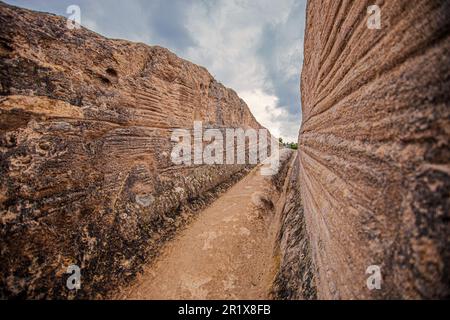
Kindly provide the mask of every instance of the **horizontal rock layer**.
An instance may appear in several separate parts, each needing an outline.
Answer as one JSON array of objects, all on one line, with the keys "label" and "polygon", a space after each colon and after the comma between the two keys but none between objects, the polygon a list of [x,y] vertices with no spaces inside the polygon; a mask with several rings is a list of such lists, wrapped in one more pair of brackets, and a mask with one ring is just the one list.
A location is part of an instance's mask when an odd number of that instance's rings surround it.
[{"label": "horizontal rock layer", "polygon": [[[443,0],[393,1],[337,1],[313,0],[308,3],[302,86],[303,121],[299,142],[299,178],[308,238],[312,254],[311,270],[315,270],[315,283],[318,298],[326,299],[369,298],[440,298],[449,296],[450,235],[449,230],[450,186],[450,1]],[[382,283],[380,290],[369,290],[366,283],[370,275],[365,271],[371,264],[381,267]],[[368,29],[367,24],[367,8],[376,3],[381,9],[382,29]],[[303,289],[297,285],[300,297]]]},{"label": "horizontal rock layer", "polygon": [[[245,104],[235,92],[222,86],[203,68],[181,59],[166,49],[118,40],[109,40],[86,29],[68,30],[65,18],[16,8],[0,2],[0,204],[0,239],[2,246],[0,253],[0,297],[55,298],[73,298],[102,297],[135,274],[144,262],[155,255],[158,248],[188,216],[183,211],[187,207],[192,210],[200,206],[222,188],[224,182],[235,180],[246,167],[242,165],[212,166],[174,166],[170,158],[173,145],[169,139],[175,128],[192,128],[194,120],[200,120],[208,127],[261,128]],[[81,266],[82,290],[71,292],[66,287],[67,267],[73,264]]]}]

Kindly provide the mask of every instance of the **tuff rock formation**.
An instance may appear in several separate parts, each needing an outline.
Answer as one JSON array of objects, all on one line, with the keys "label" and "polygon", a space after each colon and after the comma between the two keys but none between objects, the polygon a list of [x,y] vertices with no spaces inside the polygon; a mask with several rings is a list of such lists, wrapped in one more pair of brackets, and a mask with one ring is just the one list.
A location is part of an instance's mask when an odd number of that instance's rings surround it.
[{"label": "tuff rock formation", "polygon": [[[235,92],[222,86],[203,68],[181,59],[164,48],[118,40],[110,40],[83,28],[79,30],[68,30],[65,18],[16,8],[0,2],[0,242],[0,297],[43,298],[100,298],[134,276],[144,262],[155,256],[160,246],[190,217],[189,213],[201,207],[223,189],[244,174],[248,167],[241,165],[217,166],[175,166],[170,159],[173,144],[170,140],[172,131],[177,128],[192,129],[194,120],[202,120],[205,126],[217,128],[261,128],[245,104]],[[78,265],[82,270],[82,290],[73,292],[66,289],[67,269],[71,265]]]},{"label": "tuff rock formation", "polygon": [[[153,258],[162,244],[201,207],[247,171],[246,166],[174,166],[170,160],[172,131],[176,128],[192,128],[194,120],[202,120],[206,126],[217,128],[231,127],[260,128],[245,104],[235,93],[216,82],[206,70],[181,59],[164,49],[118,40],[109,40],[85,29],[69,30],[63,18],[16,8],[0,3],[0,275],[0,298],[101,298],[133,277],[145,262]],[[272,289],[273,297],[283,299],[324,299],[437,298],[449,297],[450,117],[450,0],[341,1],[311,0],[308,5],[302,85],[303,122],[299,142],[299,151],[291,166],[284,166],[272,181],[281,195],[276,208],[280,226],[275,254],[280,267]],[[83,290],[76,292],[66,290],[67,267],[73,264],[81,266]],[[368,290],[366,269],[371,266],[379,266],[382,278],[381,290]],[[382,29],[367,28],[367,8],[375,4],[380,6]]]},{"label": "tuff rock formation", "polygon": [[[294,189],[287,191],[294,197],[286,202],[284,224],[280,234],[282,258],[274,292],[281,298],[355,299],[388,298],[445,298],[450,294],[450,235],[449,230],[450,182],[450,0],[344,1],[312,0],[308,2],[302,87],[303,121],[299,142],[298,168],[292,171]],[[381,290],[369,290],[366,283],[370,275],[365,272],[372,265],[380,267],[382,279]],[[367,8],[375,3],[381,8],[381,30],[369,29]]]}]

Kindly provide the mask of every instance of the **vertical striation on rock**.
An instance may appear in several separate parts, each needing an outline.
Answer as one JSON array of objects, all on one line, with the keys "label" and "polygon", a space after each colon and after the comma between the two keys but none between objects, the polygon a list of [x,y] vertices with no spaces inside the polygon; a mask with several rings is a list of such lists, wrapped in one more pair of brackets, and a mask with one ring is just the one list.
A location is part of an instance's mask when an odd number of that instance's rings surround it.
[{"label": "vertical striation on rock", "polygon": [[[181,210],[188,205],[192,209],[199,207],[225,182],[238,178],[245,165],[209,166],[175,166],[170,159],[173,143],[169,140],[175,128],[192,128],[194,120],[199,120],[209,127],[261,128],[245,104],[235,92],[222,86],[203,68],[181,59],[164,48],[118,40],[107,39],[86,29],[68,30],[65,18],[21,9],[0,2],[0,238],[2,244],[0,255],[0,297],[53,298],[84,298],[101,297],[139,271],[143,263],[154,256],[158,248],[187,217]],[[82,290],[75,293],[67,291],[65,273],[68,265],[80,265],[82,273]]]},{"label": "vertical striation on rock", "polygon": [[[426,299],[448,297],[450,292],[450,244],[449,221],[450,195],[450,0],[344,1],[310,0],[308,4],[304,63],[301,88],[303,111],[303,121],[299,141],[299,191],[302,197],[307,233],[312,255],[312,265],[306,266],[315,273],[314,281],[319,299],[422,298]],[[367,8],[372,4],[380,5],[382,29],[374,30],[367,27]],[[381,267],[382,282],[380,290],[369,290],[366,283],[369,276],[366,271],[372,264]],[[286,282],[302,275],[298,273],[284,276]],[[300,258],[286,258],[301,264],[306,263]],[[297,296],[302,297],[303,288],[297,285]],[[290,224],[284,234],[296,228]],[[299,244],[297,253],[302,251]],[[300,237],[294,233],[290,237]]]}]

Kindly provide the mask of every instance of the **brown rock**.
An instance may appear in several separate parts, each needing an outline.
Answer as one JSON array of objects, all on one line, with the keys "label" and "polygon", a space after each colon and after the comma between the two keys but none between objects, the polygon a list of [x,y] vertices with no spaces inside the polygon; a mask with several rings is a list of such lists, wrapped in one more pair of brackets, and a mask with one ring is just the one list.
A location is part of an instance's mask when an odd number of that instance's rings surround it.
[{"label": "brown rock", "polygon": [[[369,1],[336,1],[314,0],[308,4],[304,67],[302,77],[303,122],[299,143],[299,178],[307,232],[312,254],[312,265],[306,260],[304,267],[314,273],[317,297],[322,299],[411,298],[441,298],[449,296],[450,235],[449,230],[450,186],[450,67],[450,2],[445,0],[421,1],[377,1],[381,8],[382,30],[372,30],[367,27],[367,6],[374,4]],[[381,267],[382,289],[370,291],[366,285],[366,269],[373,264]],[[301,297],[310,291],[297,284],[289,296]],[[285,274],[284,281],[288,283],[305,272]],[[295,261],[304,262],[298,258],[288,257],[284,264]],[[300,227],[288,226],[285,234]],[[299,238],[297,252],[304,252]],[[290,243],[303,235],[293,234]]]},{"label": "brown rock", "polygon": [[[84,298],[101,297],[134,275],[147,260],[155,256],[160,245],[170,237],[182,221],[186,221],[186,213],[202,207],[228,184],[237,179],[247,167],[241,165],[219,166],[174,166],[170,159],[172,147],[170,136],[174,128],[193,128],[193,120],[201,120],[209,127],[261,128],[237,93],[220,84],[203,68],[181,59],[166,49],[120,40],[109,40],[86,29],[68,30],[65,18],[16,8],[0,2],[0,224],[0,297],[52,298],[57,297]],[[80,265],[82,275],[82,290],[71,292],[66,288],[66,268],[72,264]]]},{"label": "brown rock", "polygon": [[275,254],[279,264],[277,272],[272,288],[272,295],[274,299],[289,300],[306,300],[317,299],[317,290],[315,284],[315,277],[317,273],[313,266],[311,249],[305,221],[305,216],[301,199],[299,192],[301,188],[299,181],[299,165],[297,156],[292,163],[290,171],[285,173],[284,185],[282,191],[282,198],[278,201],[282,204],[277,210],[277,216],[280,221],[279,231],[276,243]]}]

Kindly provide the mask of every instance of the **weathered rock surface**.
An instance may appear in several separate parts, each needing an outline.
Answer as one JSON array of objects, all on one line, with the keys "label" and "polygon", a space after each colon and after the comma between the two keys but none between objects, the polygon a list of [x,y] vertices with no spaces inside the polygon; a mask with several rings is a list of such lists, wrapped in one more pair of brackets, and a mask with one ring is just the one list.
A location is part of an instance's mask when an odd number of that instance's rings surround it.
[{"label": "weathered rock surface", "polygon": [[[101,297],[136,274],[143,263],[155,255],[159,247],[189,216],[183,211],[200,207],[228,182],[236,180],[246,167],[241,165],[219,166],[173,166],[170,157],[172,146],[170,136],[174,128],[193,128],[193,120],[200,120],[210,127],[261,128],[246,105],[235,92],[222,86],[203,68],[181,59],[165,49],[119,40],[110,40],[85,29],[69,31],[63,18],[16,8],[0,2],[0,240],[2,244],[0,254],[0,297],[25,297],[30,298]],[[80,265],[82,274],[82,290],[71,292],[66,289],[67,265]]]},{"label": "weathered rock surface", "polygon": [[311,249],[306,227],[304,211],[299,191],[301,188],[299,181],[299,168],[298,157],[295,157],[289,172],[285,173],[284,180],[285,185],[282,191],[282,197],[279,201],[281,205],[277,209],[277,216],[279,220],[279,230],[276,242],[275,253],[279,264],[276,276],[271,290],[272,298],[286,300],[306,300],[317,299],[317,293],[314,278],[317,272],[313,267]]},{"label": "weathered rock surface", "polygon": [[[448,298],[450,291],[450,244],[449,221],[450,195],[450,0],[394,1],[337,1],[313,0],[308,3],[304,67],[302,77],[303,122],[299,142],[299,187],[304,207],[307,238],[310,242],[312,261],[293,255],[286,258],[284,265],[295,263],[305,264],[297,268],[309,270],[315,274],[313,284],[320,299],[373,298]],[[370,291],[366,285],[366,269],[373,264],[381,267],[382,281],[381,290]],[[297,240],[297,253],[304,252],[302,228],[289,221],[284,232],[291,244]],[[367,26],[367,7],[377,3],[381,8],[382,30],[370,30]],[[311,290],[295,283],[290,296],[309,298]],[[309,272],[294,269],[293,273],[284,275],[282,282],[291,283]],[[292,215],[300,213],[298,208]]]}]

